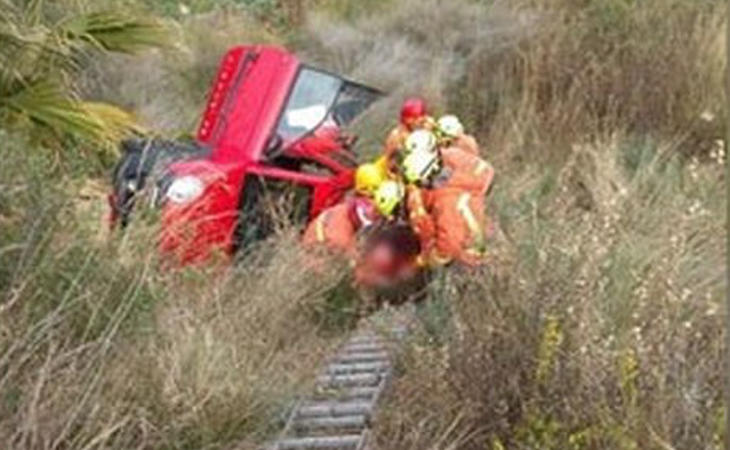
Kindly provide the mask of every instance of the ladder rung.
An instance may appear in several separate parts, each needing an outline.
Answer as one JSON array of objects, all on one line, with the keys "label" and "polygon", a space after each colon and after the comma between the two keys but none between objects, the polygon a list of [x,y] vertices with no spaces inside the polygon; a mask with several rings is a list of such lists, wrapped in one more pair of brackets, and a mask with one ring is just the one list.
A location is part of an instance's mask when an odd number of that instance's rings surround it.
[{"label": "ladder rung", "polygon": [[296,420],[294,424],[295,428],[300,429],[323,429],[340,428],[363,428],[367,426],[367,416],[363,414],[359,414],[357,415],[352,415],[336,417],[320,417],[304,418]]},{"label": "ladder rung", "polygon": [[355,374],[324,375],[320,376],[317,381],[320,386],[329,387],[339,387],[362,386],[374,386],[381,381],[381,377],[379,374],[367,373],[357,373]]},{"label": "ladder rung", "polygon": [[364,401],[336,402],[328,402],[325,401],[313,403],[305,404],[300,407],[297,413],[297,417],[345,416],[362,414],[367,415],[371,413],[373,406],[370,402]]},{"label": "ladder rung", "polygon": [[377,362],[354,363],[330,364],[327,368],[327,373],[333,374],[349,373],[378,372],[385,371],[390,368],[389,362],[385,362],[375,361]]},{"label": "ladder rung", "polygon": [[315,398],[321,399],[325,397],[330,399],[337,400],[370,399],[378,392],[378,387],[350,387],[352,388],[340,389],[335,388],[331,389],[322,389],[315,392]]},{"label": "ladder rung", "polygon": [[359,435],[349,435],[318,437],[309,437],[285,439],[278,442],[276,448],[281,449],[334,449],[351,448],[356,449],[363,436]]}]

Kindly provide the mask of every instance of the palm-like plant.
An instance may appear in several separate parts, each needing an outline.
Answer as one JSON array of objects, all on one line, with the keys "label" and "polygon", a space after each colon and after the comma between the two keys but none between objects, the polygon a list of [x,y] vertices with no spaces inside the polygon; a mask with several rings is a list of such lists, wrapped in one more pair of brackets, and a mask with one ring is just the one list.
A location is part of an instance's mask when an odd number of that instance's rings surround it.
[{"label": "palm-like plant", "polygon": [[85,62],[96,52],[119,52],[130,53],[150,47],[168,45],[171,41],[168,28],[157,19],[137,16],[123,11],[84,11],[85,4],[77,0],[73,2],[37,0],[0,0],[0,128],[32,127],[47,130],[59,135],[69,135],[99,143],[115,142],[124,135],[139,128],[130,114],[112,105],[84,101],[80,98],[75,81]]}]

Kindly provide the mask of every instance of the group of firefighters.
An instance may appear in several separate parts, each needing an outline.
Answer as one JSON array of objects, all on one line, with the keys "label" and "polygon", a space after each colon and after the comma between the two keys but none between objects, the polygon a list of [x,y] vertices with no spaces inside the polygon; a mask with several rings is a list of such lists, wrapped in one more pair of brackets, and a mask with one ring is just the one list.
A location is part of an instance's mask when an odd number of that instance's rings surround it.
[{"label": "group of firefighters", "polygon": [[399,125],[388,134],[382,154],[377,160],[360,165],[355,172],[355,190],[344,201],[321,212],[308,226],[303,236],[303,244],[309,248],[322,247],[345,256],[352,262],[358,281],[367,284],[372,274],[363,260],[361,238],[373,226],[394,222],[406,223],[417,237],[420,245],[420,254],[412,260],[412,269],[442,266],[452,263],[474,266],[481,265],[485,252],[486,229],[485,198],[494,176],[494,169],[481,156],[475,138],[465,133],[459,118],[449,114],[436,120],[429,115],[425,101],[419,98],[409,98],[402,104]]}]

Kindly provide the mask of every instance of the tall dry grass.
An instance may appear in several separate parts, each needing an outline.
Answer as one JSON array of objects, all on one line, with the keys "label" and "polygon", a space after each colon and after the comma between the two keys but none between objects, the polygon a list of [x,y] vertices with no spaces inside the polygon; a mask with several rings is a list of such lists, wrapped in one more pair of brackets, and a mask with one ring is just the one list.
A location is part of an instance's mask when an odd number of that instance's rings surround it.
[{"label": "tall dry grass", "polygon": [[714,139],[722,138],[726,114],[721,95],[725,62],[725,5],[720,1],[695,2],[655,0],[646,2],[550,0],[546,1],[471,1],[379,1],[376,6],[353,1],[325,2],[324,12],[311,14],[305,32],[296,43],[308,57],[336,70],[367,81],[392,93],[392,99],[375,112],[377,127],[369,117],[367,133],[381,136],[394,119],[400,98],[417,93],[428,97],[437,112],[450,111],[459,113],[494,158],[559,160],[567,155],[565,148],[577,140],[623,131],[684,138],[686,152],[708,151]]},{"label": "tall dry grass", "polygon": [[[672,145],[617,139],[572,148],[567,164],[555,173],[543,173],[534,166],[504,180],[495,195],[503,232],[493,244],[490,266],[481,274],[453,274],[441,295],[431,299],[435,305],[444,304],[451,312],[426,313],[421,332],[415,335],[402,363],[405,368],[379,426],[380,448],[482,448],[601,449],[722,448],[725,428],[722,390],[726,312],[722,306],[726,290],[724,229],[725,221],[723,165],[682,165]],[[451,328],[427,327],[446,314],[452,317]]]},{"label": "tall dry grass", "polygon": [[154,247],[154,227],[137,226],[127,235],[100,242],[90,233],[86,209],[78,208],[73,183],[45,182],[52,162],[30,161],[19,150],[25,143],[18,141],[2,153],[0,208],[0,231],[0,442],[8,449],[93,448],[255,448],[279,430],[294,400],[313,380],[316,366],[341,334],[329,332],[345,320],[329,313],[328,295],[340,283],[341,271],[324,272],[313,280],[296,246],[296,237],[287,229],[239,265],[162,272]]},{"label": "tall dry grass", "polygon": [[[395,117],[401,97],[424,93],[438,111],[460,114],[499,171],[488,209],[499,223],[488,266],[482,273],[440,273],[432,287],[431,298],[419,311],[420,325],[404,350],[389,401],[376,424],[380,448],[626,448],[718,448],[725,434],[721,401],[724,270],[723,150],[718,143],[727,113],[720,101],[725,22],[722,1],[573,1],[310,0],[288,3],[286,14],[302,26],[281,32],[240,7],[182,17],[180,50],[130,59],[103,59],[90,75],[86,89],[93,97],[127,105],[162,135],[192,132],[218,59],[229,44],[254,41],[287,43],[306,59],[389,91],[391,95],[356,124],[363,154],[374,154]],[[276,432],[294,396],[305,390],[317,363],[342,334],[328,331],[350,321],[352,301],[338,271],[316,279],[303,271],[292,231],[285,229],[236,268],[160,272],[146,226],[122,238],[99,242],[89,209],[79,207],[75,193],[86,181],[59,176],[53,161],[25,149],[27,142],[2,133],[0,179],[0,441],[12,448],[253,448]]]},{"label": "tall dry grass", "polygon": [[447,275],[447,281],[435,283],[430,303],[421,309],[422,327],[400,362],[401,373],[388,408],[378,422],[378,442],[383,449],[408,448],[719,448],[726,433],[722,400],[725,270],[724,139],[726,111],[721,87],[726,65],[726,6],[721,2],[521,1],[517,2],[417,1],[381,2],[372,10],[358,2],[340,2],[311,17],[300,44],[314,60],[389,90],[393,94],[360,125],[373,139],[365,142],[364,152],[374,152],[393,120],[401,97],[423,92],[439,112],[452,111],[464,119],[497,169],[497,182],[488,208],[500,226],[485,273]]}]

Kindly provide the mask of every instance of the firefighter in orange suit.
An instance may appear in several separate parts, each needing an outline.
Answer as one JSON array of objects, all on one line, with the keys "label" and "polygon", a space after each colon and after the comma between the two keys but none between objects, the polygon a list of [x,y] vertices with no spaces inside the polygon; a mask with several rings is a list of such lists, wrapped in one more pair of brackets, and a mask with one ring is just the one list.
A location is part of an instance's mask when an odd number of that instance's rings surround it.
[{"label": "firefighter in orange suit", "polygon": [[435,128],[436,124],[433,118],[428,115],[428,111],[426,103],[423,99],[417,97],[413,97],[405,100],[402,105],[400,113],[400,122],[387,136],[383,151],[383,156],[378,161],[378,163],[392,173],[396,162],[398,152],[404,149],[407,138],[414,131],[420,129],[426,129],[431,130]]},{"label": "firefighter in orange suit", "polygon": [[410,222],[421,240],[423,250],[421,263],[425,265],[444,265],[454,261],[471,266],[482,264],[485,251],[485,196],[493,179],[494,171],[488,163],[474,154],[454,145],[441,149],[431,145],[414,147],[405,157],[401,166],[401,171],[407,184],[407,206]]},{"label": "firefighter in orange suit", "polygon": [[367,163],[358,167],[355,174],[355,195],[348,197],[342,202],[324,210],[309,224],[302,238],[303,245],[310,248],[323,247],[335,253],[343,254],[354,262],[357,257],[357,235],[361,230],[374,224],[381,217],[373,200],[373,194],[385,179],[385,174],[374,163]]}]

